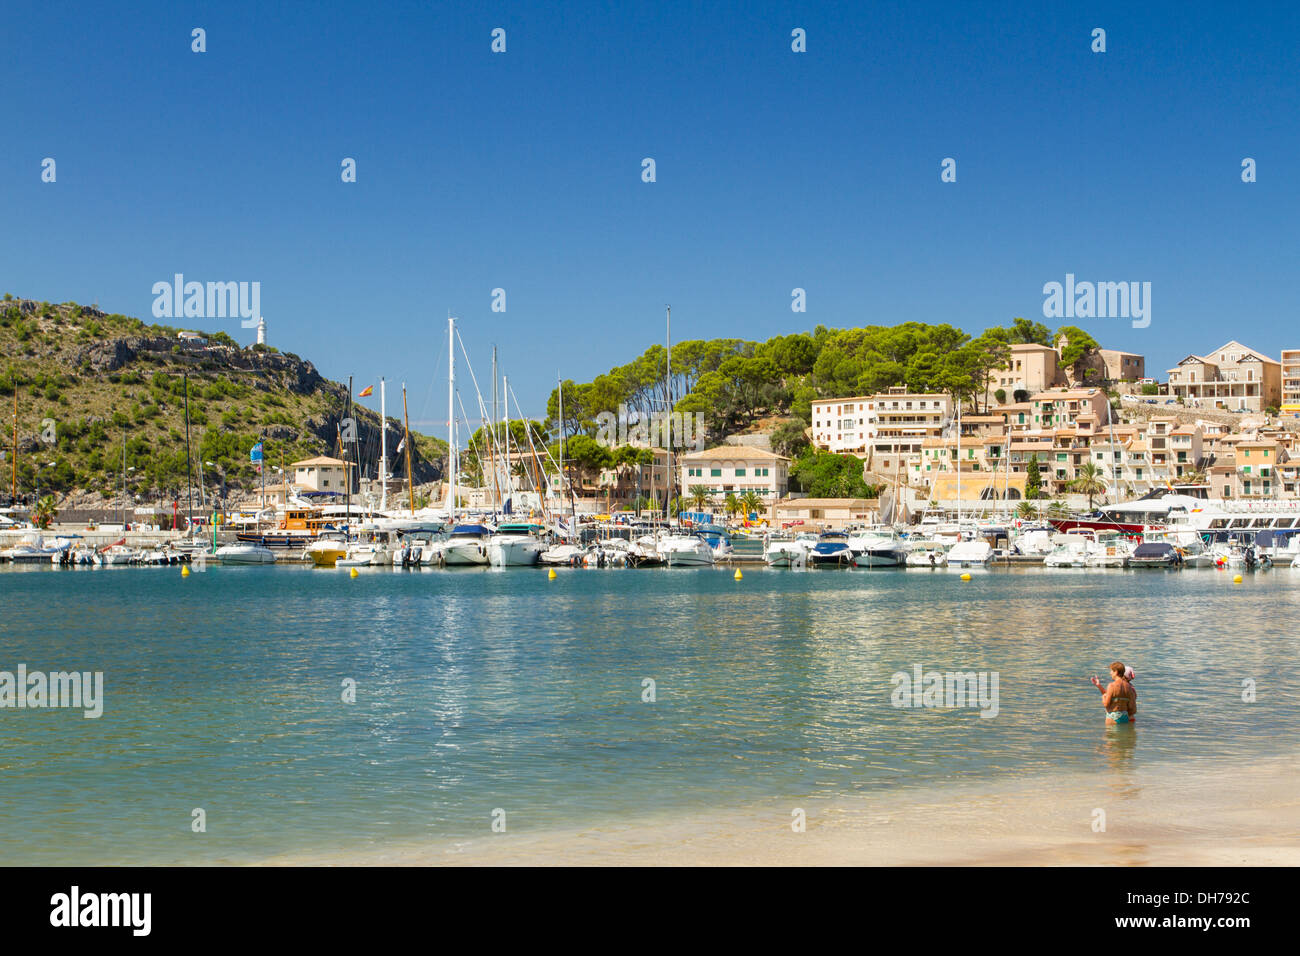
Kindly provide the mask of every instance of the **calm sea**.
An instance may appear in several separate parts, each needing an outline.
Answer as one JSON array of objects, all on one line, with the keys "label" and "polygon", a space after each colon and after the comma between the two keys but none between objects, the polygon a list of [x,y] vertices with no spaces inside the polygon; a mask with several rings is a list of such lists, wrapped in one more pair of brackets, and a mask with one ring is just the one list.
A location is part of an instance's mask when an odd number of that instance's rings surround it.
[{"label": "calm sea", "polygon": [[[0,569],[0,669],[103,671],[104,715],[92,721],[78,711],[0,709],[0,858],[10,864],[248,861],[284,854],[357,850],[425,840],[432,846],[489,834],[494,809],[505,810],[510,832],[535,832],[779,801],[849,800],[856,796],[1088,770],[1105,762],[1119,773],[1206,758],[1272,755],[1292,746],[1299,727],[1300,573],[1281,568],[1234,585],[1225,573],[1017,569],[976,572],[967,584],[951,571],[787,571],[667,570],[513,570],[340,571],[278,566],[212,568],[183,580],[177,568]],[[998,716],[981,719],[978,709],[894,708],[891,674],[929,670],[998,673]],[[1098,694],[1086,681],[1117,658],[1137,668],[1141,719],[1136,729],[1106,730]],[[191,832],[194,809],[205,812],[206,833]],[[1243,703],[1243,681],[1254,681],[1256,702]],[[356,703],[341,699],[354,680]]]}]

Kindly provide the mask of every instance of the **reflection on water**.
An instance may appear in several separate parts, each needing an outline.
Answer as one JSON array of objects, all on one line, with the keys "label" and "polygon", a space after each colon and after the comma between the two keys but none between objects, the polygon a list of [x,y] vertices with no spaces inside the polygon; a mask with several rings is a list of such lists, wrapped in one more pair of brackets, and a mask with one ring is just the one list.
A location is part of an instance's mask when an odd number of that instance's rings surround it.
[{"label": "reflection on water", "polygon": [[[1273,753],[1300,730],[1295,630],[1284,626],[1300,604],[1300,574],[1260,574],[1235,587],[1221,574],[1020,570],[979,572],[968,583],[947,572],[748,570],[738,583],[730,570],[561,571],[553,582],[542,572],[342,572],[276,567],[211,569],[182,581],[174,568],[0,571],[0,668],[104,670],[106,715],[93,721],[68,712],[0,710],[0,853],[11,862],[238,860],[309,848],[381,846],[396,840],[459,838],[484,832],[494,808],[506,808],[511,831],[525,832],[770,801],[836,801],[859,795],[1082,772],[1105,778],[1117,796],[1135,796],[1137,775],[1180,761]],[[919,666],[923,671],[998,673],[998,716],[987,720],[974,707],[893,707],[890,676]],[[1138,725],[1108,727],[1090,678],[1117,658],[1138,669],[1141,716]],[[189,831],[194,807],[207,811],[208,833]],[[1259,685],[1256,704],[1240,699],[1246,678]],[[343,703],[344,681],[355,681],[356,703]],[[644,680],[654,680],[655,701],[642,700]]]}]

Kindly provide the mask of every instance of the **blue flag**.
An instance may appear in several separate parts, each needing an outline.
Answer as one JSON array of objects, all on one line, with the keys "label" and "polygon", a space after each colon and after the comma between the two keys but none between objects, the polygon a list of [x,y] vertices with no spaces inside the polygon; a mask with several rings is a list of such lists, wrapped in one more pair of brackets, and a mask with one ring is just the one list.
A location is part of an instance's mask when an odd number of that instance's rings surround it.
[{"label": "blue flag", "polygon": [[263,461],[263,442],[259,440],[250,450],[250,462],[259,463]]}]

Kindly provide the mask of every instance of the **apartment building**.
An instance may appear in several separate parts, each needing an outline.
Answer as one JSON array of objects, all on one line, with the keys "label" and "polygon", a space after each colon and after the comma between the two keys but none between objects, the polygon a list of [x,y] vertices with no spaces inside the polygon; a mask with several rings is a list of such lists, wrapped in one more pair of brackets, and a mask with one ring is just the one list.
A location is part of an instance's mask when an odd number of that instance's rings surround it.
[{"label": "apartment building", "polygon": [[750,490],[757,492],[765,501],[772,502],[786,495],[788,491],[790,459],[759,447],[740,445],[723,445],[706,451],[685,453],[679,457],[679,493],[689,494],[692,487],[701,485],[709,489],[711,495],[722,497],[729,493],[739,496]]},{"label": "apartment building", "polygon": [[812,401],[812,441],[818,448],[842,454],[853,454],[871,458],[872,469],[886,473],[905,466],[907,457],[919,454],[922,442],[926,437],[941,434],[952,416],[952,399],[944,393],[911,393],[902,387],[873,395]]},{"label": "apartment building", "polygon": [[1280,362],[1281,386],[1281,400],[1280,411],[1284,414],[1288,414],[1300,416],[1300,349],[1290,349],[1281,351]]},{"label": "apartment building", "polygon": [[901,389],[891,389],[889,392],[871,397],[876,418],[875,434],[871,441],[870,467],[881,475],[904,471],[910,461],[920,454],[925,439],[940,437],[951,419],[952,405],[950,397],[942,393],[911,393]]},{"label": "apartment building", "polygon": [[1281,363],[1233,340],[1206,356],[1190,355],[1169,371],[1169,393],[1191,407],[1219,408],[1228,410],[1261,412],[1281,405]]},{"label": "apartment building", "polygon": [[1079,428],[1092,432],[1097,426],[1110,423],[1110,404],[1106,393],[1098,388],[1078,389],[1050,389],[1033,395],[1029,402],[1031,409],[1032,430],[1046,431],[1061,428]]}]

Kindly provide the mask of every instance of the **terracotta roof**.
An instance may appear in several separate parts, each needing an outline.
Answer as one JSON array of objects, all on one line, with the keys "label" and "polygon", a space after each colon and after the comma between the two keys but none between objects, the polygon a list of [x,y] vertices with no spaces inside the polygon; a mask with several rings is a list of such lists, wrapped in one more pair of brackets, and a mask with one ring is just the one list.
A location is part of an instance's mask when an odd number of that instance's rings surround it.
[{"label": "terracotta roof", "polygon": [[790,459],[765,449],[753,446],[729,445],[724,445],[698,452],[689,452],[678,456],[679,463],[702,460],[706,461],[729,460],[752,460],[789,461]]},{"label": "terracotta roof", "polygon": [[345,463],[341,460],[326,456],[318,456],[314,458],[301,460],[291,463],[290,467],[295,468],[305,466],[337,466],[342,467]]}]

